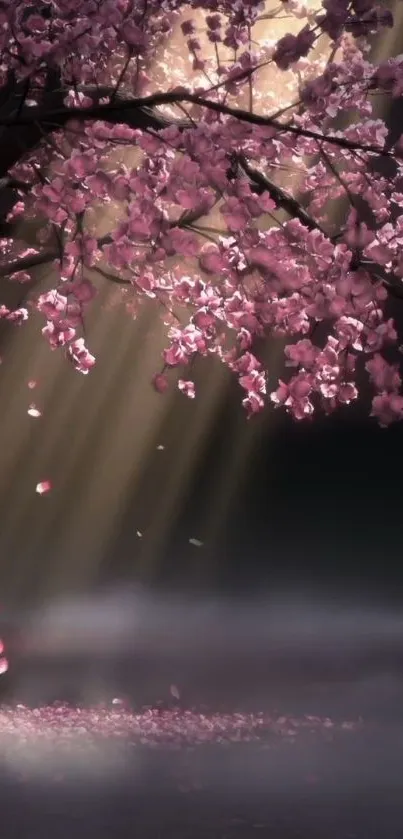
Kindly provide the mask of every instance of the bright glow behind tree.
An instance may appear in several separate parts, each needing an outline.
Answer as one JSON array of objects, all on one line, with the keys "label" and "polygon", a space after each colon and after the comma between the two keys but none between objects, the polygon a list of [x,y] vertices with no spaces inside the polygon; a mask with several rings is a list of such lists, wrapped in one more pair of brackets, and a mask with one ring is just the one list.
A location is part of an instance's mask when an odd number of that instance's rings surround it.
[{"label": "bright glow behind tree", "polygon": [[[372,412],[383,426],[403,417],[400,373],[390,354],[400,341],[387,307],[389,297],[402,297],[403,264],[400,257],[402,179],[400,143],[391,146],[384,121],[372,118],[372,94],[401,95],[402,59],[369,62],[367,39],[383,27],[394,26],[391,12],[370,0],[325,0],[321,3],[282,2],[182,2],[44,0],[31,7],[25,2],[2,3],[2,104],[0,108],[3,190],[9,201],[2,229],[0,274],[15,283],[31,281],[30,269],[47,263],[57,272],[55,286],[16,309],[1,308],[3,318],[21,325],[34,308],[44,317],[43,334],[53,348],[62,348],[77,371],[87,375],[96,361],[85,328],[87,311],[97,293],[97,277],[129,288],[134,308],[150,298],[159,307],[167,329],[167,344],[153,386],[163,393],[170,385],[169,369],[179,369],[178,389],[193,399],[192,363],[197,356],[214,356],[237,375],[249,416],[269,404],[285,408],[297,419],[310,417],[316,408],[329,412],[358,398],[357,374],[364,368],[373,387]],[[266,337],[283,339],[288,375],[277,381],[259,356],[257,341]],[[18,239],[20,223],[44,218],[34,243],[28,248]],[[275,42],[268,39],[270,22],[290,18],[290,31]],[[104,209],[113,207],[110,229],[100,236],[96,221]],[[274,68],[275,84],[267,90],[259,82],[267,67]],[[335,225],[331,212],[340,201],[342,217]],[[183,48],[186,44],[192,74],[184,67]]]}]

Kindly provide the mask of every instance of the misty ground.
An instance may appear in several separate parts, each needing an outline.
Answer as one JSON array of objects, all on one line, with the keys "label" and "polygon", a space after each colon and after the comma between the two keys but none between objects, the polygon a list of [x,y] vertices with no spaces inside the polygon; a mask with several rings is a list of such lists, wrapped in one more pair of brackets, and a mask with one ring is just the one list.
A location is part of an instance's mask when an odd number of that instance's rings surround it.
[{"label": "misty ground", "polygon": [[300,734],[292,743],[287,737],[275,742],[266,732],[258,742],[231,744],[219,742],[190,749],[183,745],[173,750],[165,746],[130,745],[123,738],[113,752],[99,745],[98,757],[87,761],[71,755],[69,761],[61,757],[60,743],[43,755],[26,747],[19,760],[3,760],[0,796],[2,836],[19,839],[69,839],[73,836],[79,839],[123,839],[127,837],[191,839],[245,839],[252,836],[276,839],[380,839],[400,839],[403,813],[402,790],[403,748],[403,727],[370,728],[325,739],[319,735]]},{"label": "misty ground", "polygon": [[1,683],[3,704],[0,708],[0,806],[2,834],[7,839],[149,839],[250,839],[401,839],[403,819],[403,649],[400,616],[385,612],[299,608],[265,611],[206,605],[197,609],[176,603],[174,609],[153,601],[136,602],[136,628],[130,624],[134,605],[114,600],[87,603],[85,626],[77,624],[81,609],[62,608],[9,637],[11,668]]}]

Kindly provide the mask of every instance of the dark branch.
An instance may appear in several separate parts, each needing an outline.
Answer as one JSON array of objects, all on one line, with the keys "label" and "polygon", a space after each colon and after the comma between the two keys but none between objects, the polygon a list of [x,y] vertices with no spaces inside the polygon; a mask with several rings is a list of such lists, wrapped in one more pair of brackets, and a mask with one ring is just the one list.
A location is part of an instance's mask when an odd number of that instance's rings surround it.
[{"label": "dark branch", "polygon": [[[265,191],[267,191],[275,202],[293,218],[298,218],[303,225],[310,230],[317,230],[326,236],[326,232],[305,210],[298,201],[281,188],[274,184],[261,173],[251,167],[243,156],[239,155],[237,158],[239,165],[252,182],[258,195]],[[371,273],[375,280],[380,281],[387,289],[390,295],[401,300],[403,299],[403,283],[399,278],[394,275],[379,274],[380,267],[372,261],[362,259],[357,255],[356,262],[356,268],[361,267]]]},{"label": "dark branch", "polygon": [[[60,259],[60,254],[59,250],[53,249],[49,249],[24,257],[18,258],[9,263],[0,266],[0,278],[5,277],[17,272],[30,270],[32,268],[45,264],[50,264],[50,263]],[[98,239],[98,247],[101,248],[105,245],[110,244],[112,240],[109,234]]]},{"label": "dark branch", "polygon": [[[28,107],[25,103],[27,91],[23,83],[16,81],[11,73],[7,83],[0,92],[0,235],[12,236],[16,227],[3,220],[17,199],[18,191],[29,192],[29,185],[7,176],[9,169],[28,153],[37,147],[49,133],[64,127],[71,119],[84,121],[100,119],[113,124],[123,123],[133,128],[157,132],[174,124],[182,130],[191,126],[191,121],[169,118],[155,110],[159,106],[187,102],[254,125],[270,126],[281,133],[285,132],[349,150],[357,150],[385,157],[393,157],[393,151],[376,146],[361,144],[343,137],[322,134],[288,123],[283,123],[273,117],[261,115],[239,109],[190,93],[179,91],[154,94],[146,97],[131,99],[109,87],[82,87],[78,89],[93,99],[94,104],[87,108],[66,107],[63,102],[68,91],[61,83],[59,72],[49,70],[46,84],[37,107]],[[249,165],[245,157],[239,154],[237,163],[253,184],[253,188],[257,193],[267,191],[279,207],[292,217],[297,218],[310,230],[316,229],[327,234],[294,197]],[[61,256],[54,249],[18,259],[0,268],[0,277],[53,262]],[[402,283],[395,277],[382,277],[378,277],[392,295],[403,299]],[[376,265],[360,262],[358,263],[375,275]],[[181,223],[188,223],[194,220],[191,213]],[[100,99],[110,97],[109,103],[100,104]],[[126,282],[109,275],[110,280],[117,282]],[[104,237],[100,244],[108,242],[109,237]]]},{"label": "dark branch", "polygon": [[45,250],[36,254],[32,254],[28,256],[15,259],[11,262],[4,265],[0,265],[0,278],[5,277],[17,272],[23,271],[27,271],[33,268],[41,265],[48,264],[58,259],[59,255],[58,251],[51,250],[45,251]]},{"label": "dark branch", "polygon": [[[154,108],[163,105],[187,102],[251,124],[271,127],[282,133],[290,133],[300,137],[304,137],[349,150],[357,150],[378,155],[389,157],[395,154],[389,150],[370,144],[364,144],[334,135],[326,135],[288,123],[282,123],[278,119],[231,107],[222,103],[187,92],[173,91],[162,93],[157,93],[141,98],[127,99],[120,96],[105,104],[95,104],[85,108],[61,106],[53,109],[42,105],[37,107],[23,108],[17,119],[15,114],[3,117],[0,113],[0,125],[12,130],[21,125],[31,126],[38,122],[45,126],[50,124],[55,128],[64,126],[68,120],[101,120],[115,124],[124,123],[132,127],[161,129],[161,121],[166,125],[175,122],[155,113]],[[182,125],[190,125],[186,120]]]},{"label": "dark branch", "polygon": [[266,191],[280,208],[284,209],[291,217],[298,218],[304,226],[311,230],[319,230],[325,235],[327,234],[318,223],[311,217],[297,200],[282,188],[278,186],[268,179],[260,172],[249,165],[246,159],[243,155],[239,155],[237,159],[241,168],[253,184],[252,188],[257,194],[261,194]]}]

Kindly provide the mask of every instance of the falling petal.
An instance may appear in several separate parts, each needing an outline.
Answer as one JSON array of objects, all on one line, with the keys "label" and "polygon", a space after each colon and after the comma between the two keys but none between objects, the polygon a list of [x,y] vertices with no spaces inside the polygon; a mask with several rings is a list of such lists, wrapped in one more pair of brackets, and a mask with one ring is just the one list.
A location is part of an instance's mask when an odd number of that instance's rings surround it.
[{"label": "falling petal", "polygon": [[178,700],[180,699],[180,694],[179,690],[177,686],[173,684],[171,684],[170,687],[170,692],[172,696]]},{"label": "falling petal", "polygon": [[137,530],[136,533],[139,538],[142,538],[143,535],[141,531]]},{"label": "falling petal", "polygon": [[29,416],[36,418],[41,417],[42,415],[40,410],[36,408],[35,404],[31,404],[27,412]]},{"label": "falling petal", "polygon": [[161,444],[157,446],[157,450],[160,451],[164,450],[165,446],[164,448],[164,445],[161,445]]},{"label": "falling petal", "polygon": [[0,661],[0,675],[5,673],[8,669],[8,663],[7,659],[3,658],[1,658]]},{"label": "falling petal", "polygon": [[203,542],[198,539],[194,538],[190,538],[189,540],[189,544],[190,544],[197,547],[201,547],[203,544]]},{"label": "falling petal", "polygon": [[36,387],[37,383],[35,380],[32,380],[28,381],[28,388],[30,389],[34,389]]},{"label": "falling petal", "polygon": [[51,490],[52,486],[50,481],[46,480],[41,482],[36,485],[36,491],[39,495],[43,495],[47,493]]}]

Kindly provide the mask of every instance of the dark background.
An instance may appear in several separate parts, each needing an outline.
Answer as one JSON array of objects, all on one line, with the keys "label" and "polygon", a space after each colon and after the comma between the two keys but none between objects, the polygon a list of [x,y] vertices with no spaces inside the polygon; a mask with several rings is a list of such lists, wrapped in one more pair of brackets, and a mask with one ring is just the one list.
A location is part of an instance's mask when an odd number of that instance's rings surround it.
[{"label": "dark background", "polygon": [[[400,475],[403,455],[403,429],[399,423],[385,430],[364,414],[365,408],[342,410],[341,416],[324,417],[301,423],[283,417],[273,439],[271,427],[265,434],[264,420],[249,420],[260,424],[257,439],[240,478],[218,540],[214,546],[216,574],[212,589],[231,592],[284,590],[307,593],[311,591],[357,601],[376,600],[403,603],[402,523]],[[239,393],[234,392],[221,410],[200,467],[194,475],[183,509],[175,522],[171,536],[164,548],[162,580],[181,587],[188,576],[197,549],[188,545],[188,538],[202,531],[204,509],[210,492],[218,462],[226,455],[229,468],[233,454],[228,443],[228,431],[239,410]],[[133,526],[134,506],[129,499],[121,532],[113,548],[109,568],[110,575],[135,549]],[[190,419],[197,403],[183,406]],[[207,542],[199,551],[211,561]]]}]

